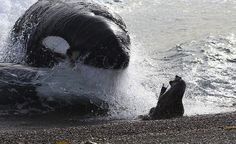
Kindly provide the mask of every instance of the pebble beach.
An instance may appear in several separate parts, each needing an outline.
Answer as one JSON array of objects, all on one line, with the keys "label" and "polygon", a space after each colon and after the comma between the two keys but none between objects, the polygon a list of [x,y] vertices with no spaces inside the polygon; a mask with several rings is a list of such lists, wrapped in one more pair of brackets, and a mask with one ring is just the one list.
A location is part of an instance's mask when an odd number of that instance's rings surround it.
[{"label": "pebble beach", "polygon": [[62,119],[45,116],[37,117],[23,117],[15,118],[9,117],[1,118],[0,123],[1,127],[0,132],[0,143],[5,144],[37,144],[41,143],[50,144],[71,144],[94,143],[105,144],[109,143],[113,144],[130,143],[182,143],[196,143],[233,144],[236,140],[236,111],[231,113],[204,115],[195,116],[189,117],[185,116],[180,118],[165,120],[154,120],[150,121],[134,120],[123,120],[101,121],[96,121],[86,122],[80,119],[63,117]]}]

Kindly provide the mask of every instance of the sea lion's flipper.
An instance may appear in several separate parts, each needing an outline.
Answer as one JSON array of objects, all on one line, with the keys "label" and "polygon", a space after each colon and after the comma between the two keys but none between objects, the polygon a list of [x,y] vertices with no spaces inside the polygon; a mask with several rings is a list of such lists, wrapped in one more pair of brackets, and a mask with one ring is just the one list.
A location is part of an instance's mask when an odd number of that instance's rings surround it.
[{"label": "sea lion's flipper", "polygon": [[164,83],[161,89],[160,96],[166,92],[167,88],[167,87],[164,86]]}]

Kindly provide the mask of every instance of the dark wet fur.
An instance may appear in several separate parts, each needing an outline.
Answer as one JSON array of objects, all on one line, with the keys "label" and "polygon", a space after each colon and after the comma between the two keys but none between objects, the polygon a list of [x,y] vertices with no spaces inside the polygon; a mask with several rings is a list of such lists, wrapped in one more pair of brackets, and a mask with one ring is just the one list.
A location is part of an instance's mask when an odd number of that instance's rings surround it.
[{"label": "dark wet fur", "polygon": [[177,76],[176,75],[175,80],[169,82],[171,86],[171,87],[168,91],[167,88],[163,86],[161,90],[161,94],[159,97],[158,102],[156,107],[151,108],[151,109],[148,115],[140,117],[144,120],[155,119],[167,119],[172,118],[179,117],[183,116],[184,112],[184,107],[182,101],[186,86],[185,82],[183,81],[181,77]]}]

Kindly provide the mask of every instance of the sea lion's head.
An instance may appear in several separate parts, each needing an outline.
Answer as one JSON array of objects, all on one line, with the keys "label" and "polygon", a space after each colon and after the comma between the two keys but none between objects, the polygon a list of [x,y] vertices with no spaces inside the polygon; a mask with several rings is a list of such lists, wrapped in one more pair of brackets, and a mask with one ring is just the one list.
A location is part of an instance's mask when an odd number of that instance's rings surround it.
[{"label": "sea lion's head", "polygon": [[176,75],[174,80],[170,81],[169,83],[171,87],[169,90],[169,91],[175,95],[177,97],[181,98],[182,101],[182,99],[186,88],[186,84],[184,80],[180,77]]}]

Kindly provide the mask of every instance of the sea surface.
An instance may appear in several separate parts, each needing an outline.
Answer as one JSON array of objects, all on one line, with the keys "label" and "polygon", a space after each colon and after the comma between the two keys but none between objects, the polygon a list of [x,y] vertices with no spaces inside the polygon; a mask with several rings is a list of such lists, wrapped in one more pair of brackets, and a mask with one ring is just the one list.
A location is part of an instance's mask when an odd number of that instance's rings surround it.
[{"label": "sea surface", "polygon": [[[187,82],[187,88],[183,100],[185,111],[185,115],[195,115],[227,112],[236,110],[236,5],[236,1],[232,0],[126,0],[89,0],[106,6],[121,15],[127,25],[127,28],[131,37],[131,60],[128,68],[123,71],[115,71],[98,69],[78,64],[74,69],[69,68],[65,62],[61,64],[43,74],[41,81],[43,85],[38,91],[47,97],[60,93],[78,95],[85,94],[92,97],[95,96],[108,102],[110,106],[110,115],[112,118],[127,119],[132,119],[141,114],[147,113],[151,107],[156,105],[158,96],[163,83],[167,86],[169,81],[177,75],[182,77]],[[8,44],[7,40],[11,29],[15,22],[36,0],[0,0],[0,58],[7,55],[5,49]],[[15,50],[10,53],[20,57],[23,51]]]}]

